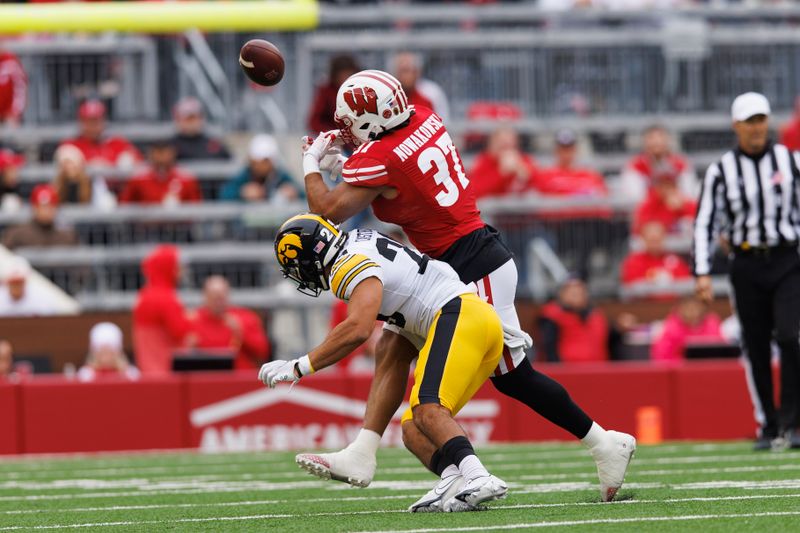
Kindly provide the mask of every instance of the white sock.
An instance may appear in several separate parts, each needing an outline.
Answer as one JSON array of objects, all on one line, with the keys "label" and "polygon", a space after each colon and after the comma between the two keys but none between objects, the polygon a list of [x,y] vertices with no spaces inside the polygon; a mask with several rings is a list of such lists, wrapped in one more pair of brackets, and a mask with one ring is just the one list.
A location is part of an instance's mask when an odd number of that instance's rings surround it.
[{"label": "white sock", "polygon": [[469,455],[462,460],[458,467],[458,469],[464,478],[466,483],[468,483],[475,479],[482,477],[486,477],[490,475],[476,455]]},{"label": "white sock", "polygon": [[600,425],[595,422],[594,421],[587,435],[580,440],[587,448],[592,449],[605,443],[607,438],[607,432]]},{"label": "white sock", "polygon": [[452,464],[445,468],[441,475],[441,478],[444,479],[450,477],[454,475],[460,475],[459,468]]},{"label": "white sock", "polygon": [[347,446],[347,449],[349,449],[375,458],[379,444],[380,446],[381,435],[371,430],[362,428],[354,441]]}]

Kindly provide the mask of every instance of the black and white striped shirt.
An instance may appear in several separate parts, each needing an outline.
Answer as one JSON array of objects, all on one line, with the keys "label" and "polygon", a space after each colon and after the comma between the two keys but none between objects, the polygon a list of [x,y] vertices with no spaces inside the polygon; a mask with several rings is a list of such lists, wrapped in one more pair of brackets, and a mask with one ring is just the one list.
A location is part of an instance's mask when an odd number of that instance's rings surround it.
[{"label": "black and white striped shirt", "polygon": [[702,186],[694,228],[693,253],[695,275],[705,275],[710,273],[713,246],[718,235],[723,231],[733,247],[753,247],[774,246],[797,241],[800,236],[800,155],[781,144],[768,144],[766,151],[758,156],[749,156],[737,148],[724,154],[720,160],[708,168]]}]

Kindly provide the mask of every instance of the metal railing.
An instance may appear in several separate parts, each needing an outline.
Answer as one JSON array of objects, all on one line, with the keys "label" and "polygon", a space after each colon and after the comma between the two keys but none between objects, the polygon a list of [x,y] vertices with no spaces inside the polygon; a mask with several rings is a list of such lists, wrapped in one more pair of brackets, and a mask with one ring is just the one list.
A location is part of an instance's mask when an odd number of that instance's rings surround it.
[{"label": "metal railing", "polygon": [[23,40],[4,42],[3,47],[19,57],[29,77],[28,102],[24,117],[26,124],[45,124],[74,121],[80,100],[89,96],[98,96],[110,102],[110,116],[118,120],[157,119],[159,112],[159,96],[158,61],[154,39],[142,36],[105,36],[72,38],[59,37],[41,40]]}]

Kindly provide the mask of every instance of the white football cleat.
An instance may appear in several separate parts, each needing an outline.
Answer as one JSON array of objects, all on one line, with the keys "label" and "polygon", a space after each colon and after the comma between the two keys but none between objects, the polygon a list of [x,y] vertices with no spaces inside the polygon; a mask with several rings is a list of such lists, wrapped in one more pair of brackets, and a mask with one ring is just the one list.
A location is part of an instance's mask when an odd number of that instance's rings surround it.
[{"label": "white football cleat", "polygon": [[470,511],[479,510],[480,504],[488,501],[505,498],[508,490],[507,484],[496,476],[491,475],[483,477],[477,478],[465,484],[461,491],[452,498],[444,503],[444,512],[450,512]]},{"label": "white football cleat", "polygon": [[408,508],[409,512],[443,512],[443,503],[453,498],[461,491],[464,485],[464,478],[459,474],[456,474],[440,479],[432,489]]},{"label": "white football cleat", "polygon": [[345,449],[334,453],[310,454],[306,453],[298,454],[295,460],[299,467],[322,479],[330,479],[347,483],[357,487],[367,487],[373,479],[376,467],[376,457]]},{"label": "white football cleat", "polygon": [[632,435],[614,431],[607,431],[608,441],[603,445],[592,449],[591,453],[596,463],[600,485],[601,499],[605,502],[611,502],[623,483],[628,466],[636,450],[636,440]]}]

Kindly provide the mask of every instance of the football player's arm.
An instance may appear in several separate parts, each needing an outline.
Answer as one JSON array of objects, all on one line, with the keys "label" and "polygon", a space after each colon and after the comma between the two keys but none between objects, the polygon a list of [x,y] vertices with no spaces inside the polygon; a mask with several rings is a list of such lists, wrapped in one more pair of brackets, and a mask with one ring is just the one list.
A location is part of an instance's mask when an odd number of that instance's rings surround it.
[{"label": "football player's arm", "polygon": [[362,187],[354,186],[344,182],[340,183],[332,189],[328,189],[320,173],[310,173],[305,176],[305,184],[306,194],[310,211],[337,223],[341,223],[367,208],[375,198],[385,191],[388,187]]},{"label": "football player's arm", "polygon": [[383,284],[377,277],[369,277],[360,282],[353,290],[349,301],[347,318],[331,330],[324,341],[307,355],[313,372],[334,364],[345,357],[363,343],[368,340],[373,331],[382,300]]}]

